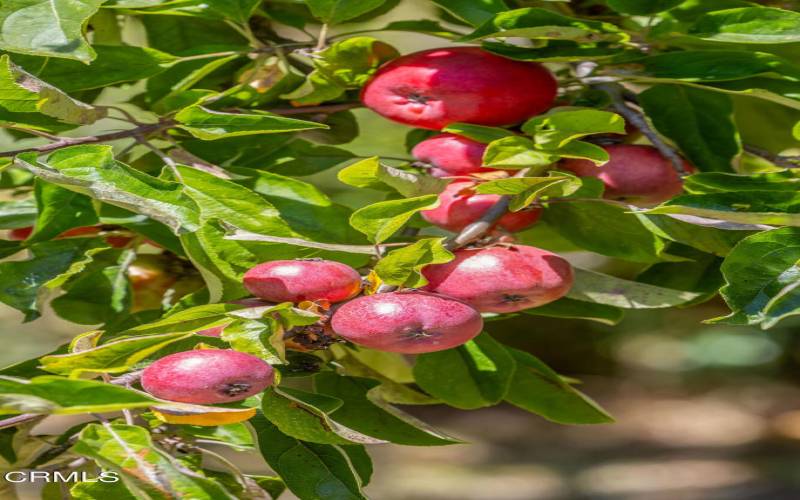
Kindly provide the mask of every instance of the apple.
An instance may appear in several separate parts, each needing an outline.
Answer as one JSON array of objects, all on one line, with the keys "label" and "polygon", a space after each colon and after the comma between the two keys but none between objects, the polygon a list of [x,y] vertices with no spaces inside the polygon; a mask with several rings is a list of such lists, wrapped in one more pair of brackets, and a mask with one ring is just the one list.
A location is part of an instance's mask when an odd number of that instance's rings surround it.
[{"label": "apple", "polygon": [[[493,205],[499,201],[501,196],[496,194],[475,194],[474,189],[475,183],[471,181],[456,181],[449,184],[439,196],[440,203],[438,207],[422,211],[421,215],[425,220],[434,225],[453,232],[457,232],[481,218]],[[540,209],[526,209],[516,212],[508,212],[497,221],[496,226],[510,232],[516,232],[528,228],[536,222],[540,215]]]},{"label": "apple", "polygon": [[331,322],[332,329],[339,336],[358,345],[382,351],[412,354],[440,351],[461,345],[476,336],[482,331],[483,323],[481,316],[472,306],[454,298],[422,291],[399,291],[362,296],[343,304],[334,312]]},{"label": "apple", "polygon": [[[646,145],[617,144],[602,147],[609,153],[610,160],[603,165],[598,166],[590,160],[578,159],[565,159],[560,164],[558,168],[572,172],[581,177],[596,177],[605,184],[605,198],[623,200],[636,205],[649,206],[656,205],[679,195],[683,188],[683,182],[671,162],[654,147]],[[692,172],[696,169],[684,160],[684,169],[688,172]]]},{"label": "apple", "polygon": [[267,262],[257,265],[245,273],[243,280],[244,286],[254,295],[265,300],[278,303],[282,302],[325,301],[332,303],[344,301],[358,294],[361,288],[361,277],[355,269],[338,262],[319,259],[298,259],[294,260],[279,260]]},{"label": "apple", "polygon": [[452,123],[461,122],[493,126],[516,124],[551,107],[556,96],[557,82],[550,72],[540,64],[511,60],[485,51],[477,47],[450,47],[427,50],[402,56],[382,66],[363,88],[361,98],[364,105],[386,118],[414,127],[439,130]]},{"label": "apple", "polygon": [[456,250],[452,262],[425,266],[421,273],[430,282],[423,289],[459,299],[471,305],[481,312],[508,313],[543,305],[563,297],[571,288],[573,281],[572,267],[565,259],[553,253],[534,247],[522,245],[499,245],[486,248],[471,248]]},{"label": "apple", "polygon": [[430,174],[436,177],[461,176],[476,173],[485,173],[494,170],[482,167],[482,158],[487,145],[459,135],[447,133],[434,136],[419,143],[412,149],[412,155],[418,160],[431,165]]},{"label": "apple", "polygon": [[155,397],[170,401],[199,404],[209,404],[226,403],[242,400],[261,392],[273,383],[274,375],[272,367],[259,357],[233,350],[200,349],[171,354],[159,359],[148,366],[142,371],[141,384],[144,390]]}]

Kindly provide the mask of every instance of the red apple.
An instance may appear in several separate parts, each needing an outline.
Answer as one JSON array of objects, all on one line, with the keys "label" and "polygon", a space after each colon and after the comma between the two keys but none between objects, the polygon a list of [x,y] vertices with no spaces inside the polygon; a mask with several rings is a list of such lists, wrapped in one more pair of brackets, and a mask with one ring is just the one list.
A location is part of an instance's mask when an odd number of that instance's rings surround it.
[{"label": "red apple", "polygon": [[482,331],[483,323],[481,316],[472,306],[450,297],[419,291],[403,291],[374,294],[357,298],[342,305],[333,314],[331,325],[337,335],[356,344],[376,350],[412,354],[440,351],[461,345],[476,336]]},{"label": "red apple", "polygon": [[[599,166],[588,160],[578,159],[568,159],[561,162],[559,168],[570,171],[581,177],[596,177],[605,184],[605,198],[624,200],[634,204],[646,206],[659,204],[682,193],[683,182],[669,159],[665,158],[655,147],[644,145],[617,144],[602,147],[608,152],[610,159],[606,164]],[[688,173],[696,170],[688,162],[684,161],[684,168]]]},{"label": "red apple", "polygon": [[384,65],[364,87],[361,97],[365,105],[386,118],[415,127],[439,130],[451,123],[462,122],[494,126],[514,124],[547,110],[552,104],[556,96],[557,82],[548,70],[539,64],[512,60],[485,51],[476,47],[451,47],[422,51],[400,57]]},{"label": "red apple", "polygon": [[[430,223],[447,230],[457,232],[479,219],[500,199],[500,195],[494,194],[475,194],[473,190],[475,183],[468,181],[457,181],[449,184],[439,196],[440,203],[438,207],[420,212],[422,217]],[[540,216],[540,209],[526,209],[518,212],[509,212],[501,217],[495,225],[510,232],[520,231],[534,224]]]},{"label": "red apple", "polygon": [[327,301],[332,303],[344,301],[358,294],[361,287],[361,276],[351,267],[338,262],[319,259],[299,259],[295,260],[281,260],[266,262],[256,266],[245,273],[243,281],[246,288],[259,298],[273,302]]},{"label": "red apple", "polygon": [[416,159],[431,165],[430,174],[437,177],[459,176],[492,171],[492,169],[482,167],[482,158],[487,145],[455,134],[445,133],[434,136],[419,143],[412,149],[412,154]]},{"label": "red apple", "polygon": [[260,358],[252,355],[232,350],[203,349],[176,353],[164,357],[147,366],[142,373],[141,384],[144,390],[155,397],[171,401],[200,404],[227,403],[242,400],[259,393],[273,383],[274,376],[272,367]]},{"label": "red apple", "polygon": [[461,299],[482,312],[509,313],[546,304],[564,296],[572,286],[573,276],[571,265],[563,258],[550,252],[533,247],[520,245],[455,250],[455,259],[447,263],[426,266],[422,271],[429,284],[423,289]]}]

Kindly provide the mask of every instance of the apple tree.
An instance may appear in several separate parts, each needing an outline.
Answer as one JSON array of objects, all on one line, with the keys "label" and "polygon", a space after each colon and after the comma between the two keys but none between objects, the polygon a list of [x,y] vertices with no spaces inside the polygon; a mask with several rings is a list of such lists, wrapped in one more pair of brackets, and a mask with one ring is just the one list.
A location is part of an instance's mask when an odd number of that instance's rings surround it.
[{"label": "apple tree", "polygon": [[[532,354],[501,344],[489,333],[511,314],[535,322],[538,315],[617,324],[628,309],[684,308],[722,297],[731,313],[706,322],[770,327],[800,311],[800,158],[789,153],[800,144],[800,17],[790,2],[729,0],[424,1],[372,0],[85,0],[13,0],[0,3],[0,125],[4,128],[0,167],[0,300],[32,321],[47,311],[87,330],[53,352],[3,368],[0,374],[0,458],[3,470],[85,471],[82,481],[44,486],[43,498],[274,499],[287,489],[301,499],[362,499],[373,472],[366,445],[442,446],[461,442],[413,418],[399,407],[442,404],[465,411],[508,403],[560,424],[611,424],[612,416]],[[403,156],[356,155],[351,141],[379,140],[380,130],[364,126],[364,116],[407,130]],[[620,277],[573,265],[573,251],[628,262],[637,274]],[[218,452],[220,446],[260,454],[267,466],[261,475],[244,473]],[[50,436],[36,426],[78,414],[77,424]],[[424,39],[428,50],[402,52],[386,40]],[[116,473],[118,482],[93,481],[100,473]],[[13,486],[6,483],[2,498],[14,498]]]}]

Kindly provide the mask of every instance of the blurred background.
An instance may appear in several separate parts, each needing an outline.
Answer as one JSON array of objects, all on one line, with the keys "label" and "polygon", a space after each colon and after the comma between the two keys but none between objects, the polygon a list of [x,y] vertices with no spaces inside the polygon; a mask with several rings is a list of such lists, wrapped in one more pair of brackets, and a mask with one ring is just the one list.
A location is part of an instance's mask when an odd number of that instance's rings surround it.
[{"label": "blurred background", "polygon": [[[622,500],[699,499],[798,499],[800,490],[800,319],[788,320],[767,333],[753,328],[703,325],[702,320],[727,314],[723,302],[716,300],[687,309],[631,311],[619,325],[521,315],[488,323],[488,330],[501,342],[532,352],[562,374],[583,380],[582,390],[611,412],[618,421],[613,425],[574,427],[555,425],[509,405],[469,412],[440,407],[412,407],[404,409],[471,444],[426,449],[391,445],[371,447],[376,473],[367,491],[376,500],[505,500],[618,499]],[[0,304],[0,333],[4,341],[0,366],[46,353],[86,328],[71,325],[49,314],[31,323],[21,325],[22,315]],[[736,98],[736,114],[745,140],[778,150],[795,148],[789,129],[800,117],[785,108],[748,98]],[[362,134],[344,147],[358,155],[409,158],[404,142],[409,129],[389,122],[363,109],[355,111]],[[355,208],[381,197],[381,192],[344,190],[332,169],[303,179],[317,184],[338,202]],[[383,26],[391,20],[433,19],[430,2],[405,0],[389,14],[363,24],[338,26],[338,33]],[[565,251],[564,256],[581,265],[632,278],[642,268],[591,255]],[[373,35],[394,45],[403,53],[448,44],[444,40],[418,35],[382,32]],[[564,251],[569,249],[541,227],[522,235],[523,242]],[[121,103],[141,88],[134,86],[104,92],[97,101],[107,104]],[[786,136],[759,137],[762,121],[786,122]],[[249,472],[264,470],[259,457],[234,452],[233,458]],[[1,135],[0,147],[7,147],[9,136]],[[76,136],[91,133],[90,127],[75,131]],[[114,128],[112,123],[98,123],[94,127]]]}]

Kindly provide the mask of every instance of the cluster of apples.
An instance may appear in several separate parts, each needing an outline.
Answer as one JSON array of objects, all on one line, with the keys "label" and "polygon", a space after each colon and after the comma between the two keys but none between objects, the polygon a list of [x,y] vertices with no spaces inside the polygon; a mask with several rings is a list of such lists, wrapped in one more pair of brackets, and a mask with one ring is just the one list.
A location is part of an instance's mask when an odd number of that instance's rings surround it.
[{"label": "cluster of apples", "polygon": [[[572,286],[573,274],[570,264],[559,255],[531,246],[500,243],[493,246],[457,249],[451,262],[426,266],[421,272],[429,282],[424,288],[361,295],[363,279],[356,270],[342,263],[316,259],[267,261],[245,273],[243,284],[256,298],[239,302],[248,306],[287,302],[322,304],[329,309],[316,327],[328,334],[368,348],[405,354],[429,353],[458,346],[477,336],[483,329],[482,313],[509,313],[546,304],[564,296]],[[439,131],[451,123],[460,122],[491,126],[515,125],[552,107],[557,94],[557,82],[544,66],[507,59],[473,47],[456,47],[424,51],[401,57],[383,66],[364,87],[361,98],[365,105],[386,118],[411,126]],[[274,382],[273,368],[257,357],[236,351],[211,349],[182,352],[164,357],[144,369],[141,383],[146,391],[163,399],[194,403],[223,403],[241,400],[262,391]],[[442,133],[419,143],[411,152],[417,159],[430,165],[430,175],[454,179],[440,195],[439,207],[421,213],[432,224],[455,233],[479,219],[500,199],[498,195],[475,193],[476,174],[492,171],[481,162],[486,145],[456,134]],[[601,179],[606,187],[605,196],[643,204],[658,203],[681,192],[682,182],[666,158],[651,146],[621,144],[604,147],[612,160],[599,168],[589,161],[572,159],[561,162],[558,168]],[[504,214],[494,226],[512,233],[524,229],[538,221],[538,208]],[[224,326],[197,332],[202,335],[221,336]]]}]

